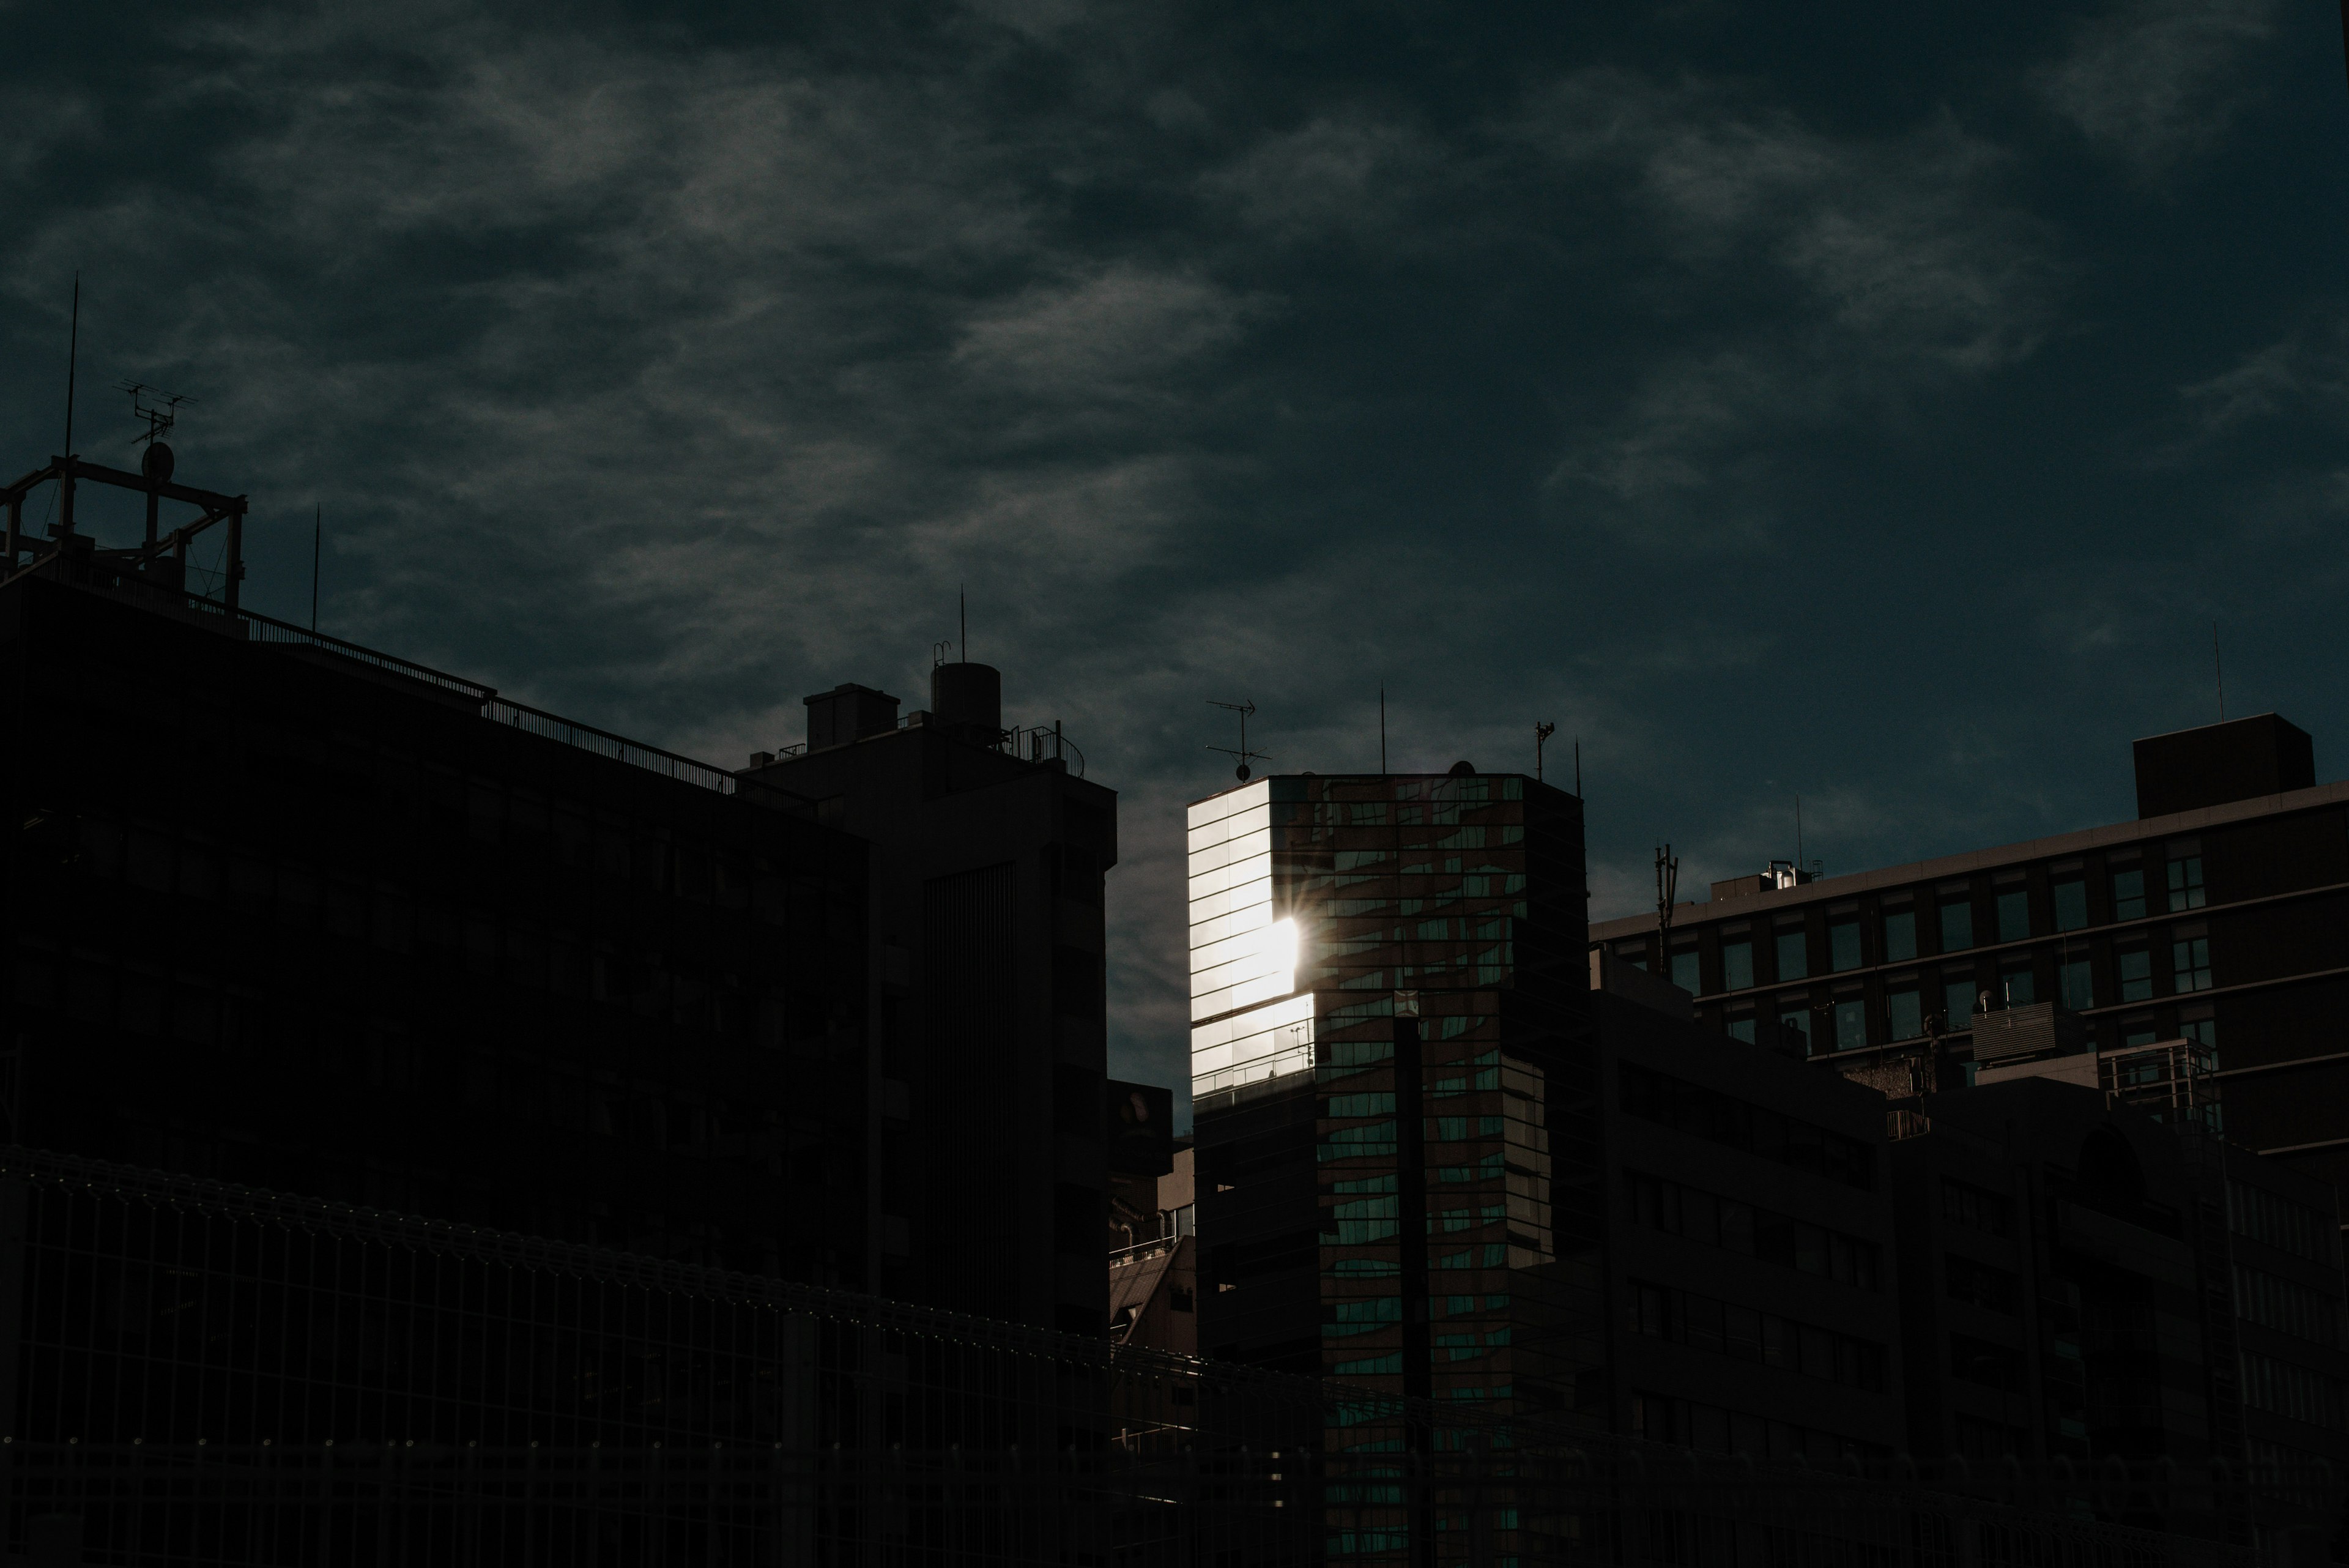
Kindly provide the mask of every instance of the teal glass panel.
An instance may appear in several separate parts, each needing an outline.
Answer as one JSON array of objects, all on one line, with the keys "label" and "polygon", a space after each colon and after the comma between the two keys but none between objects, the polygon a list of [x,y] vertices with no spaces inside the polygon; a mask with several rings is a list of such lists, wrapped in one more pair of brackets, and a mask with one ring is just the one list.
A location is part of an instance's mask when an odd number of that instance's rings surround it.
[{"label": "teal glass panel", "polygon": [[1776,932],[1775,950],[1777,964],[1776,979],[1781,981],[1806,978],[1808,973],[1806,932],[1799,927]]},{"label": "teal glass panel", "polygon": [[1883,919],[1885,962],[1899,962],[1913,959],[1916,955],[1916,921],[1914,909],[1905,909],[1886,913]]},{"label": "teal glass panel", "polygon": [[1897,1041],[1918,1038],[1924,1033],[1921,994],[1913,989],[1889,992],[1887,997],[1888,1022],[1890,1038]]}]

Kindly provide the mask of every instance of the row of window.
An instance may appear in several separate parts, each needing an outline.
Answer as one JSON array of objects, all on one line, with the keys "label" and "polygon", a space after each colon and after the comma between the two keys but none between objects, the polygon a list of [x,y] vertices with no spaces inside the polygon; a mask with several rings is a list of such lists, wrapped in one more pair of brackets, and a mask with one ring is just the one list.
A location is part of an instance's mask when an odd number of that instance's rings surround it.
[{"label": "row of window", "polygon": [[[2027,957],[2002,972],[1995,990],[1982,987],[1972,968],[1945,973],[1936,983],[1908,976],[1888,981],[1878,1019],[1872,1026],[1868,997],[1857,990],[1817,1002],[1802,993],[1776,1000],[1775,1017],[1781,1036],[1811,1055],[1859,1049],[1870,1044],[1923,1038],[1930,1025],[1961,1033],[1980,1012],[2050,1000],[2073,1012],[2086,1012],[2115,999],[2100,997],[2092,960],[2086,956],[2057,960],[2055,994],[2042,998],[2035,962]],[[2169,942],[2168,995],[2185,996],[2213,988],[2209,938],[2196,934]],[[2119,1003],[2157,1000],[2154,950],[2139,947],[2114,954]],[[1724,1030],[1733,1037],[1754,1044],[1770,1012],[1740,1012],[1724,1019]]]},{"label": "row of window", "polygon": [[2344,1429],[2343,1391],[2341,1381],[2298,1365],[2248,1353],[2241,1355],[2243,1397],[2249,1406],[2290,1418],[2336,1430]]},{"label": "row of window", "polygon": [[[556,813],[552,829],[544,805],[518,806],[512,819],[493,810],[495,796],[477,783],[468,836],[476,842],[510,842],[526,848],[530,858],[593,871],[658,893],[727,909],[750,909],[759,877],[789,874],[762,857],[618,826],[607,812],[600,822],[578,814]],[[207,898],[218,897],[224,886],[233,895],[243,895],[257,885],[265,899],[270,872],[264,865],[256,871],[202,834],[180,835],[159,824],[124,823],[102,815],[74,818],[40,815],[26,826],[26,844],[34,854],[72,862],[98,877],[121,877],[138,887]],[[285,897],[297,898],[309,872],[288,867]]]},{"label": "row of window", "polygon": [[1625,1062],[1619,1064],[1620,1104],[1624,1113],[1867,1190],[1874,1187],[1873,1148],[1859,1140],[1674,1076]]},{"label": "row of window", "polygon": [[[204,977],[142,972],[95,955],[77,958],[27,945],[16,950],[10,993],[25,1006],[53,1010],[87,1023],[115,1027],[135,1035],[171,1037],[198,1045],[253,1044],[265,1032],[257,1019],[266,1011],[283,1012],[296,1003]],[[770,1050],[825,1033],[834,1022],[828,998],[812,991],[757,995],[726,981],[616,964],[593,971],[593,985],[573,985],[558,976],[554,993],[629,1008],[640,1016],[662,1019],[681,1028],[732,1038],[747,1038]]]},{"label": "row of window", "polygon": [[1878,1289],[1878,1251],[1873,1242],[1652,1175],[1633,1171],[1624,1173],[1631,1221],[1672,1235],[1871,1291]]},{"label": "row of window", "polygon": [[2334,1295],[2238,1263],[2233,1270],[2238,1316],[2291,1335],[2329,1346],[2340,1343],[2341,1302]]},{"label": "row of window", "polygon": [[1773,1459],[1804,1459],[1816,1466],[1836,1467],[1851,1459],[1865,1460],[1883,1457],[1889,1450],[1877,1444],[1708,1404],[1637,1391],[1630,1397],[1631,1437],[1704,1451]]},{"label": "row of window", "polygon": [[2299,1203],[2262,1188],[2232,1181],[2227,1183],[2230,1229],[2240,1234],[2308,1260],[2331,1264],[2335,1258],[2340,1226],[2335,1214]]},{"label": "row of window", "polygon": [[1884,1387],[1884,1345],[1709,1296],[1634,1279],[1627,1282],[1628,1325],[1630,1332],[1879,1393]]},{"label": "row of window", "polygon": [[[1821,943],[1815,945],[1804,913],[1785,914],[1764,934],[1742,925],[1720,933],[1715,983],[1707,984],[1699,941],[1693,934],[1674,947],[1668,962],[1672,983],[1701,996],[1917,960],[2089,929],[2092,922],[2086,873],[2076,868],[2054,879],[2044,909],[2022,883],[1995,888],[1983,907],[1965,885],[1947,886],[1922,909],[1911,902],[1891,903],[1875,912],[1873,933],[1857,902],[1829,909]],[[2199,847],[2189,846],[2162,866],[2157,888],[2149,897],[2146,867],[2114,867],[2107,876],[2106,924],[2141,919],[2158,912],[2182,913],[2206,907],[2207,895]],[[1643,968],[1649,963],[1650,940],[1642,937],[1618,945],[1619,956]],[[1757,967],[1765,957],[1770,964],[1766,976]]]}]

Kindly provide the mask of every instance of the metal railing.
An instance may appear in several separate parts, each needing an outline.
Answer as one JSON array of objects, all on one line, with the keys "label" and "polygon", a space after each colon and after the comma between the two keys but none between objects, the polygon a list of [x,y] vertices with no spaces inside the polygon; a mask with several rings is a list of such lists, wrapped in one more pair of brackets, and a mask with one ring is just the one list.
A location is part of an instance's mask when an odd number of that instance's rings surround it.
[{"label": "metal railing", "polygon": [[[1019,727],[994,732],[994,739],[987,743],[990,748],[1026,762],[1040,763],[1049,760],[1066,762],[1073,756],[1076,775],[1084,777],[1085,759],[1080,748],[1067,737],[1059,721],[1052,724]],[[807,755],[809,747],[806,742],[779,746],[772,754],[778,760]],[[909,714],[899,717],[887,732],[874,731],[874,734],[891,733],[922,726],[914,723],[915,715]],[[925,715],[926,723],[936,723],[934,718]]]},{"label": "metal railing", "polygon": [[483,719],[721,794],[740,795],[776,808],[806,814],[813,805],[791,792],[745,779],[714,764],[499,696],[494,687],[240,607],[233,618],[219,601],[187,590],[152,582],[57,552],[27,565],[17,576],[34,574],[178,618],[205,617],[221,630],[265,646],[312,650],[351,661],[469,702]]}]

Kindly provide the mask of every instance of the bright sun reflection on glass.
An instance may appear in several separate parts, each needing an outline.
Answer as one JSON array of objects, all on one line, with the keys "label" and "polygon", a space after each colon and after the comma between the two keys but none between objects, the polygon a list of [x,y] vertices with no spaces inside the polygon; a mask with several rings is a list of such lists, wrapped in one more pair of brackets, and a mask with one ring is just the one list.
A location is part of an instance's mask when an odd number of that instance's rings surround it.
[{"label": "bright sun reflection on glass", "polygon": [[1282,990],[1291,989],[1290,980],[1296,966],[1298,949],[1298,934],[1294,919],[1284,919],[1267,927],[1261,931],[1259,950],[1265,961],[1265,974],[1283,976]]}]

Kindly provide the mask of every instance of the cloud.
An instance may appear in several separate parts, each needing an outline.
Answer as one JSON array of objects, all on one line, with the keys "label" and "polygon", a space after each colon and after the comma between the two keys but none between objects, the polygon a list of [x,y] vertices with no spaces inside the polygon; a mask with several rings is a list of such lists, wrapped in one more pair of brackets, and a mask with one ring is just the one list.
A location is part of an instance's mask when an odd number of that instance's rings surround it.
[{"label": "cloud", "polygon": [[[1731,552],[1765,547],[1783,520],[1771,477],[1777,455],[1807,432],[1893,410],[1935,385],[1992,373],[2030,357],[2050,327],[2059,274],[2051,234],[1998,191],[2002,155],[1940,118],[1905,132],[1872,139],[1828,136],[1781,112],[1740,109],[1735,94],[1713,83],[1665,84],[1618,71],[1592,71],[1558,84],[1518,127],[1526,140],[1568,171],[1597,177],[1645,213],[1654,265],[1646,292],[1674,348],[1643,355],[1609,412],[1588,422],[1548,477],[1568,520],[1599,524],[1655,546],[1690,543]],[[1722,327],[1710,327],[1724,300],[1744,306]]]},{"label": "cloud", "polygon": [[1392,237],[1418,249],[1438,236],[1409,232],[1408,216],[1433,180],[1461,178],[1457,151],[1434,146],[1408,125],[1362,112],[1319,116],[1297,130],[1263,136],[1237,156],[1204,172],[1197,183],[1206,200],[1248,229],[1288,245]]},{"label": "cloud", "polygon": [[2275,34],[2276,0],[2129,0],[2076,29],[2068,57],[2039,73],[2035,86],[2045,102],[2098,149],[2148,182],[2210,153],[2223,139],[2244,102],[2247,57]]},{"label": "cloud", "polygon": [[2349,318],[2335,309],[2310,316],[2280,339],[2247,354],[2228,370],[2179,389],[2205,436],[2215,436],[2272,420],[2313,418],[2332,424],[2349,415]]}]

